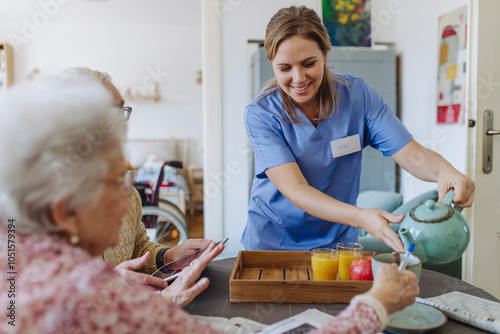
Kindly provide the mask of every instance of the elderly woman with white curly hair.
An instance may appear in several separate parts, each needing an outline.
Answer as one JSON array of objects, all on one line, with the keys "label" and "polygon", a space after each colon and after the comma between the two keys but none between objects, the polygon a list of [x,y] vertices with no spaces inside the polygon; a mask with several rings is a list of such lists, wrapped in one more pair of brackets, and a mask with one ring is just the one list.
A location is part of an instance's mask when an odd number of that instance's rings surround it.
[{"label": "elderly woman with white curly hair", "polygon": [[[14,260],[0,261],[0,271],[12,274],[13,283],[2,278],[0,286],[0,304],[4,309],[14,304],[12,319],[0,322],[0,333],[217,333],[217,330],[199,322],[163,296],[168,288],[158,293],[153,293],[145,286],[127,281],[99,258],[103,251],[119,242],[119,233],[131,188],[130,180],[125,168],[122,146],[127,126],[114,105],[111,94],[98,80],[66,80],[59,79],[41,79],[14,86],[0,100],[0,155],[4,159],[0,165],[0,245],[8,246]],[[319,329],[318,333],[376,333],[386,321],[387,314],[412,303],[418,291],[415,275],[408,271],[399,274],[396,267],[387,265],[378,270],[373,288],[366,294],[356,297],[355,301],[335,319]],[[212,242],[207,250],[182,272],[174,283],[179,289],[191,289],[206,278],[196,281],[207,264],[223,250],[223,245],[217,246]]]},{"label": "elderly woman with white curly hair", "polygon": [[[16,303],[15,328],[4,321],[0,325],[0,333],[13,329],[20,333],[59,333],[71,331],[93,332],[142,332],[167,326],[175,332],[191,332],[182,328],[197,328],[193,321],[179,308],[162,297],[173,287],[179,289],[191,289],[208,262],[218,255],[224,247],[211,243],[208,251],[193,262],[171,286],[158,294],[152,294],[149,289],[124,280],[111,267],[99,258],[104,250],[118,243],[120,227],[132,189],[131,180],[126,171],[122,149],[127,125],[113,104],[112,96],[99,81],[87,80],[40,79],[11,88],[0,103],[0,152],[4,158],[0,168],[0,245],[9,238],[15,247],[15,262],[10,269],[6,260],[0,266],[3,272],[17,272],[15,298],[8,299],[8,289],[4,279],[1,288],[0,305],[9,305],[11,299]],[[199,280],[206,285],[206,278]]]},{"label": "elderly woman with white curly hair", "polygon": [[[102,256],[105,261],[115,266],[115,270],[128,280],[149,286],[155,289],[165,289],[169,284],[161,278],[149,275],[161,268],[165,264],[185,256],[198,249],[205,248],[210,244],[210,240],[200,239],[189,239],[174,247],[170,248],[158,243],[151,241],[147,235],[146,229],[142,221],[142,206],[141,197],[134,187],[129,198],[127,211],[122,220],[119,244],[105,250]],[[114,106],[122,110],[124,118],[128,122],[132,108],[124,107],[125,101],[113,83],[111,77],[108,73],[84,67],[68,67],[59,73],[58,77],[76,79],[96,79],[112,94]],[[207,286],[200,285],[198,290],[192,291],[170,291],[169,298],[180,305],[193,298],[192,294],[196,295]]]}]

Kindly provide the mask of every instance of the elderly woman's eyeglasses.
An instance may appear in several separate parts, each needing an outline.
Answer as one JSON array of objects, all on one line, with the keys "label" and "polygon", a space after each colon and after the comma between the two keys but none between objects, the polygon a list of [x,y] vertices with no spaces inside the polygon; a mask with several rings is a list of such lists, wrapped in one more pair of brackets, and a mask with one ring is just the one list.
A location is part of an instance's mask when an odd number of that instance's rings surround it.
[{"label": "elderly woman's eyeglasses", "polygon": [[122,113],[125,120],[128,121],[130,117],[132,111],[132,107],[126,106],[120,108],[121,112]]},{"label": "elderly woman's eyeglasses", "polygon": [[117,186],[122,187],[129,193],[131,191],[134,184],[135,178],[135,172],[130,170],[125,173],[125,175],[115,180],[103,179],[101,180],[109,184],[113,184]]}]

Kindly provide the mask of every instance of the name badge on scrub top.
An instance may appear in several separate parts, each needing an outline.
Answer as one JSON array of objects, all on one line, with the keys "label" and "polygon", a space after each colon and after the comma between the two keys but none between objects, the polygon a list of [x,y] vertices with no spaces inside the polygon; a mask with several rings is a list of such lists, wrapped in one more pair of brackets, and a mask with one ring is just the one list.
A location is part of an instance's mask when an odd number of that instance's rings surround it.
[{"label": "name badge on scrub top", "polygon": [[352,136],[348,136],[331,142],[331,146],[333,158],[335,158],[350,154],[356,152],[361,151],[360,138],[358,134]]}]

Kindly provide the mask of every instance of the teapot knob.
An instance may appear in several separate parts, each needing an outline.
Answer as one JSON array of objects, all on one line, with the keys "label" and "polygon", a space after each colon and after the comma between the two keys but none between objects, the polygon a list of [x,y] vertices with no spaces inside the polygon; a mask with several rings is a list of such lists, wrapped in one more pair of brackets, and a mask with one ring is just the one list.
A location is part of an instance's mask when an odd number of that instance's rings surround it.
[{"label": "teapot knob", "polygon": [[434,210],[436,205],[435,201],[428,199],[430,200],[426,200],[425,203],[424,203],[428,211],[429,210]]}]

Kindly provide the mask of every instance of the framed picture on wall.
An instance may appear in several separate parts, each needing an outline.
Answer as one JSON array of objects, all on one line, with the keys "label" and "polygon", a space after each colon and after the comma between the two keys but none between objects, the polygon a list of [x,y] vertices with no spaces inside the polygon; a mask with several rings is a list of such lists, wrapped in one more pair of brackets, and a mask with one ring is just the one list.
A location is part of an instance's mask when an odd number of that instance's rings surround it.
[{"label": "framed picture on wall", "polygon": [[323,0],[323,22],[326,27],[333,46],[356,46],[371,47],[371,27],[370,0]]},{"label": "framed picture on wall", "polygon": [[465,111],[465,96],[467,41],[466,35],[467,29],[467,6],[464,6],[454,11],[439,17],[439,54],[437,86],[437,123],[449,124],[464,123],[466,118]]}]

